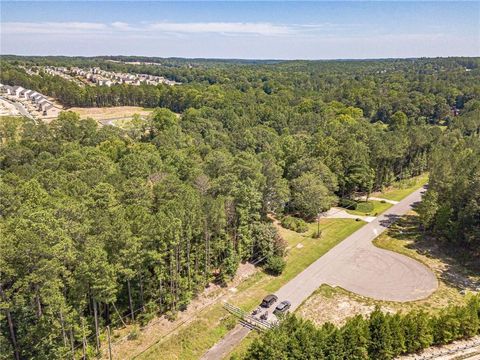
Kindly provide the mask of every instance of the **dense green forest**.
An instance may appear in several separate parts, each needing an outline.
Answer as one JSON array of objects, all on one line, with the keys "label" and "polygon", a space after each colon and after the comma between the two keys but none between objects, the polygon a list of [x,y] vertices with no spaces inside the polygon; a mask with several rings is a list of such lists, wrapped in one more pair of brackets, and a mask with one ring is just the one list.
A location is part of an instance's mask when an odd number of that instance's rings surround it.
[{"label": "dense green forest", "polygon": [[445,134],[440,140],[431,155],[431,161],[429,183],[429,188],[419,209],[423,224],[428,232],[437,238],[445,240],[456,248],[458,247],[472,251],[480,260],[480,101],[468,102],[462,117],[452,123],[452,131]]},{"label": "dense green forest", "polygon": [[467,339],[480,334],[480,297],[473,297],[466,306],[451,306],[445,309],[438,315],[433,316],[421,311],[413,311],[406,314],[385,314],[377,307],[367,319],[359,315],[347,320],[346,324],[341,327],[337,327],[330,323],[326,323],[321,327],[316,327],[309,321],[303,320],[293,315],[289,315],[281,322],[279,326],[263,334],[252,343],[244,359],[252,360],[283,360],[304,359],[389,360],[403,354],[414,353],[433,345],[443,345],[459,339]]},{"label": "dense green forest", "polygon": [[[80,354],[84,337],[94,338],[95,328],[119,324],[119,315],[144,322],[161,313],[172,317],[212,281],[225,282],[234,275],[241,260],[277,269],[286,246],[266,217],[267,213],[284,214],[310,220],[339,201],[388,186],[394,181],[430,171],[431,179],[427,198],[420,211],[425,232],[478,256],[480,199],[479,190],[480,76],[479,59],[437,59],[325,62],[249,62],[166,59],[163,65],[134,66],[109,62],[99,58],[38,58],[2,57],[0,82],[35,89],[58,98],[66,106],[140,105],[158,108],[148,120],[127,131],[111,126],[100,127],[91,119],[80,120],[76,114],[66,111],[49,125],[4,117],[0,125],[0,304],[0,347],[2,356],[26,359],[56,359],[72,357],[72,348]],[[177,86],[144,86],[80,87],[57,76],[29,76],[18,64],[94,66],[162,75],[184,82]],[[95,340],[87,351],[94,353]]]}]

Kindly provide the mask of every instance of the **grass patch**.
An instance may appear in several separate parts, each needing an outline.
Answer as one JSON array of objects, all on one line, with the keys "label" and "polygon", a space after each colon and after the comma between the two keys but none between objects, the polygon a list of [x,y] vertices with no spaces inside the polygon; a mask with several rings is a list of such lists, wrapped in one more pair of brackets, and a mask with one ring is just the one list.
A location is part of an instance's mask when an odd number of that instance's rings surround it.
[{"label": "grass patch", "polygon": [[167,360],[186,359],[196,359],[200,357],[204,350],[212,346],[229,331],[235,326],[236,320],[234,316],[226,313],[221,304],[216,303],[190,324],[186,326],[176,335],[172,335],[165,341],[154,346],[142,354],[134,358],[150,360],[163,359]]},{"label": "grass patch", "polygon": [[[264,296],[277,290],[316,260],[352,233],[360,228],[365,223],[347,219],[325,219],[321,221],[322,238],[314,239],[310,236],[316,231],[317,223],[309,223],[309,229],[304,235],[280,227],[280,232],[287,242],[289,249],[286,259],[287,265],[282,275],[274,277],[259,271],[237,287],[237,293],[229,301],[245,310],[250,311],[258,305]],[[221,304],[217,303],[200,314],[197,319],[164,341],[155,345],[144,353],[136,358],[141,359],[198,359],[207,350],[222,338],[231,328],[231,316],[223,309]],[[241,344],[238,351],[247,348],[252,335],[245,340],[246,344]]]},{"label": "grass patch", "polygon": [[236,347],[235,347],[233,351],[226,356],[225,355],[225,359],[235,360],[244,359],[247,352],[249,348],[255,339],[257,339],[260,335],[261,334],[255,331],[251,331],[243,341]]},{"label": "grass patch", "polygon": [[346,210],[349,214],[364,216],[376,216],[380,214],[385,211],[393,205],[386,202],[376,201],[371,200],[367,202],[358,202],[357,209],[353,210]]},{"label": "grass patch", "polygon": [[391,200],[397,201],[401,200],[414,191],[425,185],[428,181],[428,173],[426,173],[421,175],[408,179],[401,180],[394,183],[390,187],[379,193],[376,192],[374,196]]}]

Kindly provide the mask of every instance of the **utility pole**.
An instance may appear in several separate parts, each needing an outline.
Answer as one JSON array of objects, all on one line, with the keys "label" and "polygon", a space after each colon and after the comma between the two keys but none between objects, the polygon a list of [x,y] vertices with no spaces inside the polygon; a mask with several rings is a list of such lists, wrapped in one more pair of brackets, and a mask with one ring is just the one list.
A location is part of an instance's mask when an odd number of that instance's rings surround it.
[{"label": "utility pole", "polygon": [[319,237],[320,233],[320,213],[321,215],[320,211],[317,216],[317,237]]}]

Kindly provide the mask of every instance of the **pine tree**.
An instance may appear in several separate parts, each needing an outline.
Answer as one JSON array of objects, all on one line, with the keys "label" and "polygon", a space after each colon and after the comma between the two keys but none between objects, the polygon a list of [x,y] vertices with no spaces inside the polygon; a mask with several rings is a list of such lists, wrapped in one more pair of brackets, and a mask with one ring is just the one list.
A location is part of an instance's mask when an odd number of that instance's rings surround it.
[{"label": "pine tree", "polygon": [[332,360],[342,360],[345,355],[344,345],[344,341],[342,333],[337,327],[330,323],[326,323],[322,328],[325,338],[324,348],[323,350],[325,359]]},{"label": "pine tree", "polygon": [[388,360],[393,358],[393,351],[392,344],[393,340],[389,322],[388,319],[378,306],[371,314],[369,320],[369,325],[370,341],[368,350],[370,358],[381,360]]},{"label": "pine tree", "polygon": [[369,330],[368,323],[360,314],[346,321],[346,323],[342,329],[342,334],[344,342],[345,359],[361,360],[365,360],[369,358],[368,354],[369,336]]},{"label": "pine tree", "polygon": [[406,351],[405,339],[404,328],[402,322],[402,318],[401,314],[397,313],[392,316],[388,316],[391,334],[392,334],[392,347],[393,355],[395,358]]}]

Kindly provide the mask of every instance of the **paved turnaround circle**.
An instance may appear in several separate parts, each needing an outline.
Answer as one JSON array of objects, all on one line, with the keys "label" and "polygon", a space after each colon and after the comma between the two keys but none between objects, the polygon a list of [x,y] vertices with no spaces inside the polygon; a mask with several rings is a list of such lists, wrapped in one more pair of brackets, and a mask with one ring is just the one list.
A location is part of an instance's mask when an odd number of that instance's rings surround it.
[{"label": "paved turnaround circle", "polygon": [[[395,301],[401,302],[419,300],[427,297],[437,289],[438,283],[435,275],[424,265],[410,258],[403,255],[375,247],[372,242],[375,238],[389,227],[391,223],[409,211],[415,203],[420,201],[424,189],[419,189],[352,234],[317,260],[276,292],[279,301],[288,300],[292,303],[292,312],[322,284],[338,286],[355,293],[378,300]],[[248,334],[249,330],[239,325],[203,355],[202,359],[221,359]]]}]

